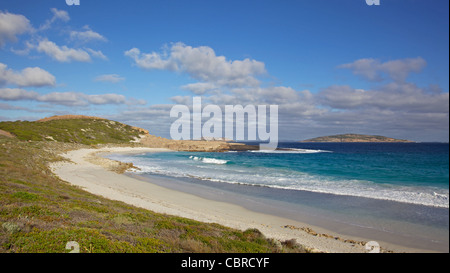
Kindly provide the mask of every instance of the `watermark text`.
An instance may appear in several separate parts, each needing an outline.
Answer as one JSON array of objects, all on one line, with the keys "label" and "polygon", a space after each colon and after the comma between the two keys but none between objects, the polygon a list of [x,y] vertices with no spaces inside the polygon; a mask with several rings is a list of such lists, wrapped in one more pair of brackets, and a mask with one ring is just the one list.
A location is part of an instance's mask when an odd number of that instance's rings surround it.
[{"label": "watermark text", "polygon": [[374,5],[379,6],[380,4],[380,0],[365,0],[367,5],[371,6]]},{"label": "watermark text", "polygon": [[[185,105],[174,105],[170,112],[170,117],[178,119],[173,122],[170,128],[170,135],[173,140],[202,140],[200,139],[220,140],[251,141],[260,141],[265,143],[260,144],[260,149],[269,150],[275,150],[278,144],[278,105],[271,105],[268,107],[265,105],[246,105],[245,107],[241,105],[224,105],[224,114],[220,106],[209,104],[202,108],[202,101],[201,97],[193,97],[192,114],[189,107]],[[209,118],[206,122],[202,123],[205,118]]]},{"label": "watermark text", "polygon": [[76,6],[80,5],[80,0],[65,0],[66,4],[70,6],[74,5],[78,5]]}]

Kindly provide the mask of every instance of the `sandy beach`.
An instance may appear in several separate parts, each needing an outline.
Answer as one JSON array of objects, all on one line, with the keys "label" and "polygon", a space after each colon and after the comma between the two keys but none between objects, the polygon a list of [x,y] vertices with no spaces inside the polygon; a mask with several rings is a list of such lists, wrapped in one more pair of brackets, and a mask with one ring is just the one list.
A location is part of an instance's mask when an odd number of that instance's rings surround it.
[{"label": "sandy beach", "polygon": [[[111,199],[120,201],[156,212],[184,217],[208,223],[216,223],[226,226],[243,230],[250,228],[257,228],[267,237],[282,240],[294,239],[299,243],[315,251],[336,253],[366,252],[365,243],[370,240],[362,238],[352,238],[318,227],[272,215],[255,212],[234,204],[216,201],[177,191],[139,180],[129,176],[112,171],[111,167],[118,163],[100,156],[107,153],[145,153],[171,151],[167,149],[155,148],[142,148],[114,147],[116,148],[84,149],[71,151],[63,155],[71,162],[57,162],[50,166],[53,172],[62,179],[91,193]],[[420,250],[410,249],[399,246],[379,242],[383,249],[396,252],[420,252]]]}]

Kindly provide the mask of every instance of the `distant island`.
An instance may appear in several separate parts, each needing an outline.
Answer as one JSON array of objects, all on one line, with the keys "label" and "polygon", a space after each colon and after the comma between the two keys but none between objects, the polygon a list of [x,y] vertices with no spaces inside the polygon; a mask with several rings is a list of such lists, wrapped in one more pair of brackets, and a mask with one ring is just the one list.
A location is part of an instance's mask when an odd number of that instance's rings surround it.
[{"label": "distant island", "polygon": [[413,142],[413,141],[391,138],[383,136],[374,135],[352,134],[341,134],[339,135],[335,135],[318,137],[301,141],[299,142],[409,142],[407,143]]}]

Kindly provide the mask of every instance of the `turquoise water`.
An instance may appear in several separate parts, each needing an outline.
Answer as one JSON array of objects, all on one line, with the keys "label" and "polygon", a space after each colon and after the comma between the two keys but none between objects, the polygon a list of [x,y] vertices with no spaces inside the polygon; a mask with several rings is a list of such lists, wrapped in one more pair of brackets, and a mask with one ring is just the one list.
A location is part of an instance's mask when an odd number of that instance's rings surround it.
[{"label": "turquoise water", "polygon": [[141,169],[135,173],[143,177],[159,179],[143,180],[165,187],[214,200],[233,203],[254,211],[270,214],[325,228],[343,234],[419,249],[425,249],[448,253],[449,238],[449,145],[439,143],[281,143],[279,147],[291,149],[287,151],[257,151],[214,153],[188,152],[172,152],[124,155],[108,155],[109,158],[132,163]]},{"label": "turquoise water", "polygon": [[346,196],[362,197],[445,208],[449,208],[449,145],[441,143],[280,143],[279,147],[293,149],[289,151],[259,151],[215,153],[181,152],[155,153],[129,156],[117,155],[116,159],[133,163],[141,169],[140,173],[163,175],[173,177],[187,177],[221,183],[261,186],[282,189],[297,190]]}]

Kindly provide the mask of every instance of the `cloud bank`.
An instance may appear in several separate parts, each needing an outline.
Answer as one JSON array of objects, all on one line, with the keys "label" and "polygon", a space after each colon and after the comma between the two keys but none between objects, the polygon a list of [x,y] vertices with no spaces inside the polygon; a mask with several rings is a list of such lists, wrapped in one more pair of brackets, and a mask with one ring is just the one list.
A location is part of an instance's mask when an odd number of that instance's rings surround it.
[{"label": "cloud bank", "polygon": [[395,60],[388,61],[383,63],[378,60],[372,59],[361,59],[357,60],[352,63],[343,64],[337,67],[352,70],[353,73],[371,81],[383,81],[383,74],[387,75],[390,78],[396,82],[405,82],[408,75],[412,72],[420,72],[426,65],[426,61],[420,57],[415,58],[411,58]]},{"label": "cloud bank", "polygon": [[18,88],[0,88],[0,100],[11,101],[30,101],[41,102],[72,107],[76,106],[99,105],[106,105],[110,104],[117,105],[123,104],[132,105],[137,105],[145,103],[144,101],[133,99],[127,99],[124,95],[111,93],[109,94],[95,94],[91,95],[78,92],[53,92],[45,94],[41,94],[36,92]]},{"label": "cloud bank", "polygon": [[[341,69],[349,69],[354,74],[375,85],[369,89],[363,89],[347,85],[331,85],[314,93],[309,90],[297,90],[288,86],[269,86],[262,84],[258,77],[267,75],[264,62],[249,59],[241,60],[228,60],[223,56],[217,56],[212,48],[205,46],[193,47],[180,43],[176,43],[162,53],[142,53],[140,49],[133,48],[125,52],[125,56],[129,57],[135,66],[148,71],[157,70],[164,70],[184,73],[197,82],[181,85],[180,89],[192,93],[192,95],[180,95],[170,98],[175,104],[192,105],[192,97],[201,95],[204,103],[212,103],[224,107],[224,105],[269,105],[274,104],[279,106],[279,118],[280,138],[293,140],[337,133],[348,133],[385,134],[393,137],[406,138],[413,135],[420,139],[448,139],[449,101],[449,93],[435,86],[421,87],[408,81],[408,76],[412,73],[420,73],[426,66],[426,61],[421,57],[380,61],[371,57],[336,66]],[[122,117],[152,128],[165,128],[159,130],[168,132],[170,106],[166,107],[152,106],[133,109],[122,113]]]}]

